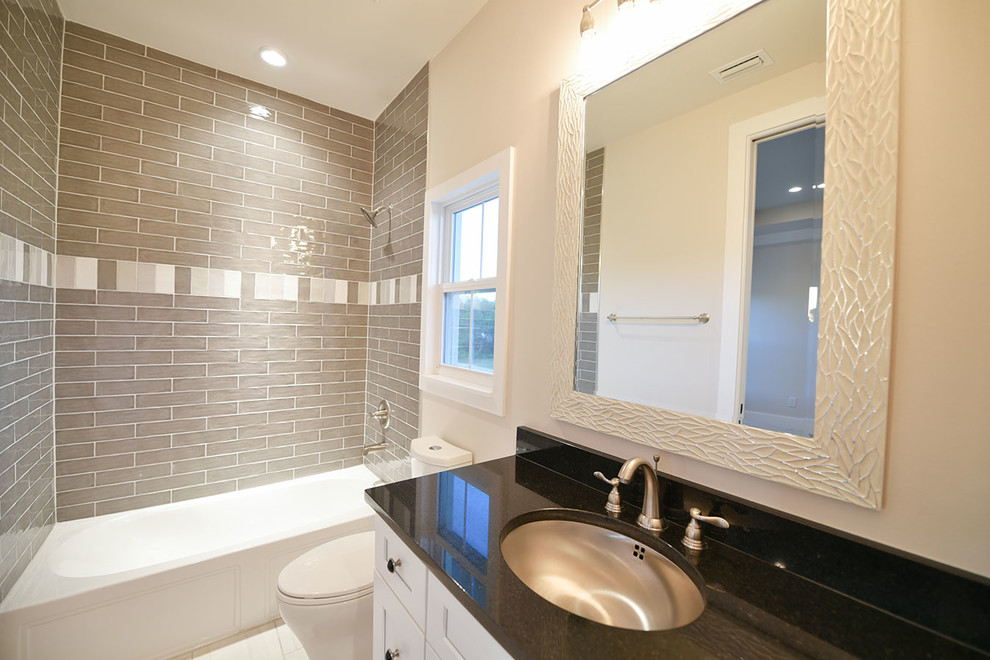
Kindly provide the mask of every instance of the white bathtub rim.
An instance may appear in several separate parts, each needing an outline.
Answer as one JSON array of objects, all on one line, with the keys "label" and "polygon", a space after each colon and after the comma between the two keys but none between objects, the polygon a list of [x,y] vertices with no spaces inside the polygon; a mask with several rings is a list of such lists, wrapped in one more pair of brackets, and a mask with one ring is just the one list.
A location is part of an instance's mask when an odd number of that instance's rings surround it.
[{"label": "white bathtub rim", "polygon": [[[362,508],[364,490],[372,485],[375,476],[360,465],[345,469],[249,489],[69,522],[51,542],[47,563],[55,574],[68,579],[85,579],[123,573],[145,566],[161,566],[174,560],[233,549],[269,538],[290,535],[331,523],[355,507]],[[134,521],[139,530],[146,517],[157,518],[163,524],[174,524],[179,520],[190,529],[188,541],[191,547],[170,551],[167,544],[162,546],[166,550],[153,560],[144,560],[139,552],[132,556],[123,552],[135,537],[125,534],[121,544],[108,553],[110,561],[103,561],[103,569],[99,567],[100,561],[81,561],[74,573],[60,570],[60,565],[72,565],[73,555],[63,556],[62,546],[70,540],[94,539],[98,543],[110,543],[121,538],[113,535],[122,525],[126,528],[129,521]],[[341,481],[355,482],[359,491],[347,490],[346,509],[328,517],[317,499],[298,500],[314,485],[321,487]],[[300,504],[296,511],[313,515],[313,508],[320,509],[315,517],[302,517],[293,524],[280,526],[282,515],[289,520],[292,516],[283,507],[273,510],[266,506],[268,500],[276,500],[282,491],[305,491],[292,497],[291,504]],[[241,518],[242,525],[229,530],[234,536],[217,535],[210,527],[197,529],[196,524],[222,521],[227,503],[232,501],[239,503],[232,510],[234,518]],[[256,533],[248,520],[251,511],[257,511],[265,521],[272,523],[272,533]],[[198,513],[205,503],[211,510],[209,517],[190,516],[182,521],[184,509]],[[180,535],[165,540],[182,542]],[[253,505],[256,509],[244,508],[244,504]]]},{"label": "white bathtub rim", "polygon": [[[373,516],[372,508],[362,500],[360,504],[332,516],[271,534],[256,536],[223,546],[165,561],[107,574],[83,577],[66,577],[54,573],[48,565],[50,557],[56,549],[81,531],[93,525],[106,521],[140,515],[148,509],[167,509],[179,510],[199,503],[200,498],[78,520],[57,523],[8,595],[0,604],[0,614],[21,608],[29,607],[82,593],[199,563],[227,554],[275,543],[286,538],[313,533],[325,528],[361,521],[371,521]],[[235,491],[209,496],[210,500],[231,499],[253,490],[290,488],[300,482],[309,482],[358,475],[367,480],[367,489],[382,482],[380,478],[361,464],[335,471],[318,474],[241,491]]]}]

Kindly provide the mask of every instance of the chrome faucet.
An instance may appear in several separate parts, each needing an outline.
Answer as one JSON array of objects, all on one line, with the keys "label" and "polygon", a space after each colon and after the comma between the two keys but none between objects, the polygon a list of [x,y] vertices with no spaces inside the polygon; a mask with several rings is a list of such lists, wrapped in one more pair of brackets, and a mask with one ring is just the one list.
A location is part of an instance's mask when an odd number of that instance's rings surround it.
[{"label": "chrome faucet", "polygon": [[642,510],[637,519],[637,524],[644,529],[651,531],[663,531],[665,524],[660,514],[659,491],[659,484],[655,468],[643,458],[636,457],[626,461],[621,467],[617,476],[621,483],[628,484],[634,477],[637,471],[641,469],[644,474],[645,484],[645,490]]}]

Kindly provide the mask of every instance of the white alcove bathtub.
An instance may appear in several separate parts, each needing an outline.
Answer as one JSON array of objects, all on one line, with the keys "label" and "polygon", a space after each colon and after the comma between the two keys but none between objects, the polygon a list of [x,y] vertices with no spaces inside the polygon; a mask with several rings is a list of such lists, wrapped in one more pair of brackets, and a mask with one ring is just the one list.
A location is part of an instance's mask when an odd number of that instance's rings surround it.
[{"label": "white alcove bathtub", "polygon": [[125,660],[167,658],[275,619],[278,615],[275,586],[279,572],[291,560],[316,545],[341,536],[373,529],[371,508],[364,502],[363,491],[376,483],[378,478],[363,465],[247,490],[105,516],[57,524],[0,607],[0,658],[7,660]]}]

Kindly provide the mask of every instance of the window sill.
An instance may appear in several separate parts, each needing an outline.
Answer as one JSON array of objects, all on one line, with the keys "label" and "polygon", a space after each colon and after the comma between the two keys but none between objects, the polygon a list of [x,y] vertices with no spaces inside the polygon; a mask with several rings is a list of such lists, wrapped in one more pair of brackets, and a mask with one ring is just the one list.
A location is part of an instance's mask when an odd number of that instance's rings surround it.
[{"label": "window sill", "polygon": [[448,399],[499,416],[504,416],[504,397],[491,386],[485,386],[435,374],[421,374],[420,379],[420,387],[421,391]]}]

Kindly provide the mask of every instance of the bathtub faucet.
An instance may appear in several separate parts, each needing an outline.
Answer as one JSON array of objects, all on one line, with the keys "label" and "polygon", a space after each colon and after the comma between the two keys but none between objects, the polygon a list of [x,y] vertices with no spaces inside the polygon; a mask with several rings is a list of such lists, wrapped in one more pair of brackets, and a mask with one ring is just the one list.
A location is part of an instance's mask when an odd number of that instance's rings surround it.
[{"label": "bathtub faucet", "polygon": [[389,403],[383,399],[377,409],[373,412],[369,414],[369,418],[378,421],[381,425],[383,431],[387,430],[390,425],[391,413]]},{"label": "bathtub faucet", "polygon": [[363,446],[363,450],[362,455],[366,456],[370,453],[376,451],[384,450],[388,447],[388,443],[383,441],[383,442],[371,445],[367,445]]}]

